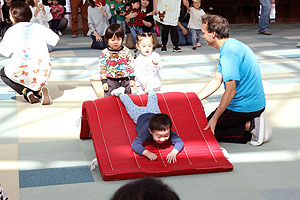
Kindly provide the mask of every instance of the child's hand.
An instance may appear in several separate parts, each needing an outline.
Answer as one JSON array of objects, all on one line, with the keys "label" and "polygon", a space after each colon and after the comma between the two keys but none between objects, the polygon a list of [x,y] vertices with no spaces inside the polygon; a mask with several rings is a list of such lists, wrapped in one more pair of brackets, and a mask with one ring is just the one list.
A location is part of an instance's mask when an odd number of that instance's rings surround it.
[{"label": "child's hand", "polygon": [[189,2],[187,0],[183,0],[183,2],[184,6],[189,7]]},{"label": "child's hand", "polygon": [[152,62],[154,65],[158,65],[158,64],[157,60],[152,60]]},{"label": "child's hand", "polygon": [[172,163],[176,163],[177,162],[176,157],[179,152],[178,150],[174,149],[167,155],[166,161],[167,159],[167,162],[171,164]]},{"label": "child's hand", "polygon": [[156,154],[153,153],[147,150],[144,150],[142,154],[143,155],[149,159],[149,160],[153,161],[157,159],[157,158]]},{"label": "child's hand", "polygon": [[103,85],[103,89],[104,91],[108,91],[108,83],[104,83]]},{"label": "child's hand", "polygon": [[130,80],[130,87],[134,87],[135,83],[135,81],[134,80]]}]

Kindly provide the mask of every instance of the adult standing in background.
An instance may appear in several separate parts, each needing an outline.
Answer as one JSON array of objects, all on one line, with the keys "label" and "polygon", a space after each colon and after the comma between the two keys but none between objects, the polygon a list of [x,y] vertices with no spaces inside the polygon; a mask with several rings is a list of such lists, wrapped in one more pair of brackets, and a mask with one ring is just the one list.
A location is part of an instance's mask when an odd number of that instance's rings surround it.
[{"label": "adult standing in background", "polygon": [[88,25],[88,1],[86,0],[70,0],[71,7],[72,33],[72,38],[76,38],[78,35],[78,11],[80,7],[81,16],[82,18],[83,32],[84,36],[87,36],[88,30],[89,30]]},{"label": "adult standing in background", "polygon": [[[190,15],[188,12],[186,7],[183,3],[184,0],[181,3],[180,15],[179,18],[178,23],[178,27],[179,43],[178,45],[180,46],[187,45],[192,45],[192,34],[188,27],[189,19],[190,19]],[[188,0],[188,2],[190,6],[192,5],[192,1],[190,0]]]},{"label": "adult standing in background", "polygon": [[271,8],[271,4],[270,0],[260,0],[261,8],[261,13],[259,19],[259,26],[258,33],[261,34],[268,35],[272,35],[271,31],[269,29],[270,14]]},{"label": "adult standing in background", "polygon": [[180,14],[180,10],[181,0],[154,0],[154,8],[153,12],[154,14],[154,18],[157,22],[161,23],[162,27],[161,35],[162,45],[161,51],[166,53],[167,49],[168,38],[169,32],[170,32],[172,44],[173,44],[173,52],[181,52],[181,48],[178,47],[179,38],[178,33],[177,27],[178,23],[178,19]]},{"label": "adult standing in background", "polygon": [[4,0],[4,4],[2,6],[1,11],[2,9],[3,18],[3,22],[1,24],[1,36],[3,39],[5,32],[6,32],[8,28],[10,28],[13,24],[10,19],[9,14],[9,9],[10,5],[12,2],[12,0]]}]

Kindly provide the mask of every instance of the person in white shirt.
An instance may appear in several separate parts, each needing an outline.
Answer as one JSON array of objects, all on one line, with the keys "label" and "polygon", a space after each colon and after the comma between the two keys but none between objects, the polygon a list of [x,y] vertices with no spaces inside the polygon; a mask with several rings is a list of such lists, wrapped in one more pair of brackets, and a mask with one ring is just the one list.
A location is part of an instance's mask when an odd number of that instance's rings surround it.
[{"label": "person in white shirt", "polygon": [[196,50],[197,47],[201,47],[200,39],[202,34],[202,30],[201,32],[202,26],[202,22],[201,17],[205,15],[205,12],[200,8],[201,4],[201,0],[193,0],[193,7],[189,7],[189,3],[187,0],[183,0],[184,5],[186,6],[190,15],[189,23],[188,24],[188,28],[190,28],[192,35],[192,41],[193,45],[192,49],[195,50]]},{"label": "person in white shirt", "polygon": [[9,29],[7,31],[3,39],[0,44],[0,54],[6,57],[11,57],[9,62],[5,67],[1,69],[1,80],[9,86],[19,94],[24,96],[24,99],[31,103],[37,103],[41,99],[42,106],[51,104],[51,99],[49,90],[47,84],[51,69],[50,56],[47,47],[47,43],[55,47],[60,37],[50,29],[40,24],[30,22],[32,15],[30,8],[24,3],[20,1],[18,1],[11,4],[10,11],[10,18],[14,25]]},{"label": "person in white shirt", "polygon": [[155,52],[153,52],[154,43],[152,33],[148,32],[150,33],[140,33],[137,37],[137,47],[141,52],[141,54],[136,58],[135,63],[135,71],[136,79],[137,93],[140,94],[148,93],[150,91],[159,92],[161,89],[161,78],[159,72],[159,71],[162,67],[161,59],[159,54]]},{"label": "person in white shirt", "polygon": [[39,0],[29,0],[29,6],[32,12],[32,19],[29,21],[43,25],[48,28],[49,28],[49,24],[48,22],[53,18],[51,13],[50,10],[49,6],[46,6],[39,2]]}]

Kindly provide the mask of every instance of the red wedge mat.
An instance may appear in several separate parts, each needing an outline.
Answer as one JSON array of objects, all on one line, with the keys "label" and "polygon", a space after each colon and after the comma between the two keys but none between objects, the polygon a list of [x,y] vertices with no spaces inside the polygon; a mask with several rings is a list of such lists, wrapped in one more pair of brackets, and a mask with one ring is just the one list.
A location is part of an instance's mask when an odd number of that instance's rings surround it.
[{"label": "red wedge mat", "polygon": [[[162,113],[166,113],[171,117],[173,124],[173,131],[180,136],[184,143],[184,148],[177,156],[177,163],[169,165],[166,161],[166,155],[174,148],[169,142],[159,145],[152,142],[146,144],[145,148],[156,154],[158,157],[156,161],[151,162],[145,156],[140,156],[132,151],[131,144],[137,135],[134,123],[126,112],[125,108],[119,98],[115,97],[107,97],[91,101],[84,101],[82,108],[82,118],[80,138],[85,139],[92,138],[101,174],[104,180],[115,180],[144,177],[147,176],[165,176],[191,174],[218,172],[230,171],[233,170],[233,166],[223,155],[219,145],[210,130],[204,131],[207,122],[202,104],[195,93],[186,93],[175,92],[171,93],[157,93],[160,108]],[[147,105],[147,101],[148,95],[129,95],[136,105],[143,106]]]}]

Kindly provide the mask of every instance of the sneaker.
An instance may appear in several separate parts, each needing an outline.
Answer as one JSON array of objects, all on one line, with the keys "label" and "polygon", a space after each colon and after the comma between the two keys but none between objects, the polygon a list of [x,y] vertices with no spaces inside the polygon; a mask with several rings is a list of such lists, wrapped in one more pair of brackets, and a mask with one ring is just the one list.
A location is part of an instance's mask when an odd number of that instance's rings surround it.
[{"label": "sneaker", "polygon": [[49,90],[47,86],[43,86],[41,89],[42,97],[42,105],[50,105],[52,100],[51,99],[49,92]]},{"label": "sneaker", "polygon": [[34,95],[32,91],[28,91],[30,92],[26,92],[25,96],[24,94],[24,99],[27,101],[32,104],[35,103],[39,102],[39,98]]},{"label": "sneaker", "polygon": [[224,156],[228,161],[229,158],[229,154],[225,148],[221,147],[220,147]]},{"label": "sneaker", "polygon": [[259,34],[270,35],[272,35],[272,32],[269,30],[264,30],[266,31],[259,32]]},{"label": "sneaker", "polygon": [[193,45],[192,50],[196,50],[197,46],[195,45]]},{"label": "sneaker", "polygon": [[173,48],[173,52],[181,52],[181,48],[177,47],[179,46],[174,46]]},{"label": "sneaker", "polygon": [[73,35],[70,37],[75,38],[79,35],[75,34],[71,34]]},{"label": "sneaker", "polygon": [[201,43],[199,42],[196,43],[197,47],[201,47]]},{"label": "sneaker", "polygon": [[262,144],[271,140],[272,130],[269,121],[268,121],[265,113],[264,112],[258,117],[254,118],[254,129],[249,132],[252,134],[252,138],[251,139],[250,144],[256,146],[262,145]]},{"label": "sneaker", "polygon": [[59,32],[58,30],[58,35],[61,36],[63,35],[60,30]]},{"label": "sneaker", "polygon": [[298,48],[300,48],[300,42],[295,46]]},{"label": "sneaker", "polygon": [[167,50],[166,46],[162,46],[161,49],[162,52],[166,52]]},{"label": "sneaker", "polygon": [[125,88],[123,87],[119,87],[119,88],[112,90],[111,94],[112,96],[116,96],[120,97],[121,95],[125,93]]}]

